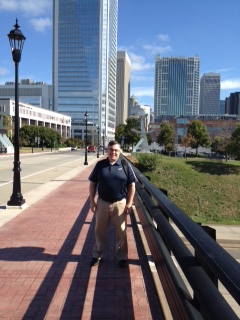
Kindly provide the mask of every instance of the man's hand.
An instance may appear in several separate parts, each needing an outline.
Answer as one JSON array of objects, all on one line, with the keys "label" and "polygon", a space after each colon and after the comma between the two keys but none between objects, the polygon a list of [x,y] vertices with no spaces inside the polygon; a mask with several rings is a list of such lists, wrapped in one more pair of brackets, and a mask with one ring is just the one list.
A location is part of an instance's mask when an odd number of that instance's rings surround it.
[{"label": "man's hand", "polygon": [[90,208],[93,213],[95,213],[97,208],[97,205],[95,201],[91,202],[90,203]]},{"label": "man's hand", "polygon": [[128,204],[126,204],[124,211],[124,213],[128,215],[129,214],[131,214],[132,210],[132,205]]}]

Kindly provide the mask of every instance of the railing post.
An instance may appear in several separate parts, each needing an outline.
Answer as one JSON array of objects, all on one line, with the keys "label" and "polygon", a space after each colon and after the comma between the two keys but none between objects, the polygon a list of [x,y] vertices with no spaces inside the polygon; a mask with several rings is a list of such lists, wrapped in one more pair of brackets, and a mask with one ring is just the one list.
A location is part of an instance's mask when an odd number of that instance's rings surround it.
[{"label": "railing post", "polygon": [[[195,256],[200,265],[201,265],[209,277],[218,289],[218,280],[215,274],[200,257],[198,254],[198,253],[195,249]],[[208,226],[201,226],[204,231],[214,240],[216,241],[216,229],[212,228]]]},{"label": "railing post", "polygon": [[[197,261],[202,267],[208,276],[217,288],[218,288],[218,279],[212,270],[211,270],[200,256],[197,250],[195,250],[195,257]],[[212,239],[216,241],[216,229],[212,228],[208,226],[202,226],[201,223],[198,223],[202,228]],[[197,299],[195,295],[194,294],[194,299],[195,305],[199,310],[199,304]]]}]

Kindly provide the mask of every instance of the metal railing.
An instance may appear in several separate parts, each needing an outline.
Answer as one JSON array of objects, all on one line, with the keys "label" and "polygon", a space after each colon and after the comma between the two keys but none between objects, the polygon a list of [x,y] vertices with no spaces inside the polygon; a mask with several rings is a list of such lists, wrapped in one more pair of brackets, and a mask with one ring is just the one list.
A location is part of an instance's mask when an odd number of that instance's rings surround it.
[{"label": "metal railing", "polygon": [[[164,193],[153,185],[137,168],[132,165],[134,171],[137,177],[135,203],[136,210],[143,228],[159,278],[163,287],[168,304],[174,319],[210,319],[214,320],[239,319],[228,303],[218,289],[218,279],[239,305],[240,301],[240,266],[238,262],[213,239],[209,233],[213,233],[211,229],[202,226],[194,222],[183,212],[175,205],[169,199]],[[195,252],[195,256],[184,242],[176,229],[178,229],[187,240]]]}]

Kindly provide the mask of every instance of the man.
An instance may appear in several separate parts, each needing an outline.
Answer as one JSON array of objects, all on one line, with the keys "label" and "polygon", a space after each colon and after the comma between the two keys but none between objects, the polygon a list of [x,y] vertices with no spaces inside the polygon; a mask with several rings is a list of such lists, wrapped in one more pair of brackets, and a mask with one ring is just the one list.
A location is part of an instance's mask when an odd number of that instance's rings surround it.
[{"label": "man", "polygon": [[[93,250],[93,257],[90,266],[97,266],[101,260],[107,245],[107,234],[109,222],[111,221],[115,227],[116,235],[116,255],[119,267],[125,267],[127,264],[128,249],[126,232],[127,226],[127,215],[131,213],[133,200],[135,192],[135,185],[136,177],[130,165],[126,164],[126,169],[121,160],[120,155],[120,146],[117,141],[110,141],[108,145],[107,154],[107,158],[99,161],[97,163],[89,177],[90,183],[89,189],[90,197],[90,207],[92,211],[96,213],[95,237],[96,241]],[[97,202],[95,198],[97,190],[98,192]]]}]

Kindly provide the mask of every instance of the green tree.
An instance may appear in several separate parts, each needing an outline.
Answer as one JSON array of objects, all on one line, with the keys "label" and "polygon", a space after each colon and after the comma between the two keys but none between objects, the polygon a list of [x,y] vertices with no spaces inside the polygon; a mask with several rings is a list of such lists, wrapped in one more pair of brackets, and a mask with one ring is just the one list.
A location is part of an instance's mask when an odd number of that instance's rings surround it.
[{"label": "green tree", "polygon": [[160,124],[160,132],[158,137],[157,140],[158,143],[164,146],[165,151],[171,152],[174,148],[174,127],[168,123],[164,122]]},{"label": "green tree", "polygon": [[235,157],[239,159],[240,159],[240,124],[238,124],[237,123],[236,128],[232,133],[230,140],[230,143],[228,147],[229,151],[229,155],[230,154]]},{"label": "green tree", "polygon": [[40,137],[41,145],[43,148],[43,144],[47,147],[52,147],[55,142],[57,146],[62,144],[62,138],[60,134],[56,131],[50,128],[44,127],[32,126],[26,125],[19,129],[19,133],[20,141],[21,146],[33,146],[35,143],[35,139],[36,137]]},{"label": "green tree", "polygon": [[12,117],[7,115],[3,114],[3,126],[4,130],[8,131],[6,133],[7,137],[12,141],[10,142],[14,142],[11,140],[13,140],[11,134],[12,131],[11,131],[13,128],[12,121]]},{"label": "green tree", "polygon": [[85,143],[85,142],[80,139],[76,138],[69,138],[65,140],[64,143],[67,147],[73,147],[77,146],[79,149],[79,147],[83,147]]},{"label": "green tree", "polygon": [[140,131],[140,120],[138,119],[133,118],[129,118],[125,121],[127,122],[125,129],[125,143],[132,146],[132,147],[139,141],[140,137],[140,135],[132,131],[132,129],[136,129],[136,130]]},{"label": "green tree", "polygon": [[211,145],[211,151],[225,156],[226,161],[227,161],[228,155],[231,149],[231,139],[226,137],[215,137],[214,140]]},{"label": "green tree", "polygon": [[126,124],[120,124],[115,134],[115,138],[120,144],[121,142],[122,137],[124,137],[124,147],[128,146],[132,146],[138,142],[140,138],[140,135],[132,131],[132,129],[136,129],[136,130],[140,131],[140,123],[139,119],[132,118],[129,118],[126,120]]},{"label": "green tree", "polygon": [[208,134],[206,128],[203,123],[198,120],[194,120],[191,124],[188,129],[187,134],[190,134],[193,138],[191,143],[191,147],[194,148],[196,148],[196,154],[198,154],[198,149],[201,145],[201,147],[206,147],[210,146],[210,139]]},{"label": "green tree", "polygon": [[3,127],[6,127],[11,126],[11,122],[12,122],[11,116],[10,116],[3,114]]},{"label": "green tree", "polygon": [[123,142],[125,139],[125,131],[126,125],[124,124],[119,124],[115,133],[115,139],[120,145],[122,142],[122,137],[124,137]]}]

